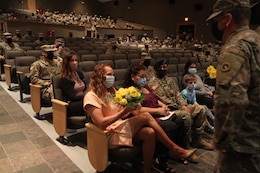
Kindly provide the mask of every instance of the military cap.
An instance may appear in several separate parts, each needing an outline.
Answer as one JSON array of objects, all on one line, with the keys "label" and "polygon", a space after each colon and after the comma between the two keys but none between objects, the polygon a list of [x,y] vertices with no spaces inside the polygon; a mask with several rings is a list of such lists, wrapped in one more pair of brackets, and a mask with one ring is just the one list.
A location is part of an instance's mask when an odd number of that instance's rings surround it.
[{"label": "military cap", "polygon": [[16,31],[16,33],[20,33],[21,32],[18,28]]},{"label": "military cap", "polygon": [[141,55],[143,57],[148,55],[148,53],[146,52],[142,52]]},{"label": "military cap", "polygon": [[168,66],[168,62],[167,59],[160,59],[155,63],[154,68],[156,70],[157,70],[161,69],[161,65],[163,65],[167,64]]},{"label": "military cap", "polygon": [[141,56],[145,59],[143,60],[151,60],[153,58],[150,56],[151,55],[145,52],[143,52]]},{"label": "military cap", "polygon": [[8,32],[4,32],[6,33],[3,33],[3,36],[6,38],[12,38],[12,34]]},{"label": "military cap", "polygon": [[42,46],[41,47],[42,51],[49,52],[55,51],[58,49],[53,45],[44,45]]},{"label": "military cap", "polygon": [[44,37],[44,34],[42,33],[38,33],[38,37]]},{"label": "military cap", "polygon": [[59,44],[63,44],[64,42],[63,38],[57,38],[56,40],[55,38],[55,43]]},{"label": "military cap", "polygon": [[214,5],[213,8],[213,13],[206,19],[206,23],[207,22],[213,19],[225,11],[231,10],[235,8],[250,8],[250,0],[217,0]]}]

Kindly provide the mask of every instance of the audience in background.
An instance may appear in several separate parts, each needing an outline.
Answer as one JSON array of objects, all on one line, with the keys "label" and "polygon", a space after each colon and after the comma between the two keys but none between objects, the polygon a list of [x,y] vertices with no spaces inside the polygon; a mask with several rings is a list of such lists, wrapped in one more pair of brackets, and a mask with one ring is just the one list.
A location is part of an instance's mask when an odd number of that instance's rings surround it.
[{"label": "audience in background", "polygon": [[[1,65],[0,70],[1,70],[0,74],[4,73],[5,56],[5,52],[7,51],[16,50],[24,50],[20,48],[19,44],[13,41],[13,37],[11,33],[7,32],[6,31],[3,35],[4,37],[2,42],[0,42],[0,61]],[[15,68],[12,68],[11,73],[13,74],[11,75],[16,77],[12,78],[13,81],[11,82],[17,83],[16,76],[16,72]],[[2,77],[1,75],[0,78]]]},{"label": "audience in background", "polygon": [[27,29],[26,34],[23,35],[23,39],[27,40],[31,40],[31,41],[35,40],[36,37],[35,36],[33,33],[34,32],[30,29]]},{"label": "audience in background", "polygon": [[117,54],[122,52],[120,51],[116,42],[112,42],[111,45],[107,50],[105,54],[113,55]]},{"label": "audience in background", "polygon": [[43,33],[38,33],[38,37],[37,40],[34,41],[35,45],[36,46],[40,46],[48,44],[48,42],[49,41],[45,40],[44,35]]},{"label": "audience in background", "polygon": [[20,30],[18,28],[15,32],[15,36],[14,34],[13,39],[14,42],[18,42],[22,39],[22,35]]}]

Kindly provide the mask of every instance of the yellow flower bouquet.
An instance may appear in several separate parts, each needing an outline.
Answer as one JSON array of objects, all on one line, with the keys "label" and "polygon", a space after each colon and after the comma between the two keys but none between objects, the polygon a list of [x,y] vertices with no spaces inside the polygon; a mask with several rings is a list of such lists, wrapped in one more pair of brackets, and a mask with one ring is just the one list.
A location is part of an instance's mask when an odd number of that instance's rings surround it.
[{"label": "yellow flower bouquet", "polygon": [[131,109],[136,109],[134,108],[138,105],[137,104],[141,103],[144,97],[144,94],[138,90],[138,89],[133,86],[126,88],[121,88],[115,92],[114,100],[116,104],[121,105],[119,106],[127,107]]},{"label": "yellow flower bouquet", "polygon": [[209,65],[211,66],[208,66],[206,70],[209,75],[210,80],[211,79],[215,79],[217,74],[217,71],[213,65]]}]

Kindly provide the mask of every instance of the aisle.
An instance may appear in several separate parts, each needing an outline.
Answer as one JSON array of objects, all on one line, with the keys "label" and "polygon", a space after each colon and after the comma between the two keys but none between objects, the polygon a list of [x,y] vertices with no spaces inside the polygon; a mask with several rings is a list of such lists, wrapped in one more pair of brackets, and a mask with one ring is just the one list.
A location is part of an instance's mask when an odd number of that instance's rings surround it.
[{"label": "aisle", "polygon": [[[78,172],[91,173],[95,172],[95,171],[89,162],[87,154],[86,145],[78,146],[65,146],[56,141],[57,135],[54,129],[52,124],[46,120],[41,121],[34,118],[35,113],[32,110],[30,102],[24,103],[19,103],[19,91],[11,91],[7,90],[7,86],[5,82],[0,81],[0,104],[1,111],[6,111],[6,113],[2,113],[3,116],[0,117],[0,125],[1,146],[5,152],[6,157],[7,158],[6,163],[9,159],[10,163],[10,170],[14,169],[17,170],[22,169],[20,170],[28,169],[37,165],[38,162],[41,164],[45,162],[47,167],[54,172],[61,172],[61,170],[64,172]],[[8,147],[8,139],[12,138],[10,135],[14,133],[22,134],[22,141],[21,146],[25,140],[26,141],[24,145],[28,144],[31,148],[25,148],[23,152],[34,152],[38,153],[40,158],[37,163],[32,164],[27,162],[19,168],[16,168],[15,165],[9,157],[13,157],[14,152],[10,152],[6,151],[5,147]],[[79,135],[81,142],[86,140],[86,133],[85,128],[79,130]],[[49,113],[52,111],[51,108],[42,108],[41,114]],[[42,153],[42,148],[48,147],[50,146],[52,147]],[[1,161],[2,157],[5,158],[1,153],[0,156],[0,164],[2,167]],[[50,157],[44,156],[45,152]],[[21,139],[15,139],[15,143]],[[74,137],[77,135],[71,134],[67,134],[74,136]],[[4,172],[1,170],[4,168],[0,168],[0,172]],[[16,130],[12,129],[17,126]],[[23,155],[25,158],[25,153]],[[64,156],[63,151],[65,154]]]}]

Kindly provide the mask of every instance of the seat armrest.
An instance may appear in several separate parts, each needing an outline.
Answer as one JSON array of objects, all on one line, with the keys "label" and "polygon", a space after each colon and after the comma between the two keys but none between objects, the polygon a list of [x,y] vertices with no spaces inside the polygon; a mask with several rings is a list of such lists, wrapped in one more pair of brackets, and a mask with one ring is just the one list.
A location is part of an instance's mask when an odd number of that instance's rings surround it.
[{"label": "seat armrest", "polygon": [[103,172],[106,168],[108,164],[108,131],[100,129],[95,125],[92,123],[86,123],[87,133],[87,145],[88,155],[91,165],[98,171]]},{"label": "seat armrest", "polygon": [[37,84],[33,84],[32,83],[28,84],[30,85],[31,101],[31,104],[34,111],[34,112],[39,113],[41,108],[41,90],[42,86]]},{"label": "seat armrest", "polygon": [[8,64],[4,64],[4,68],[5,67],[11,68],[12,66]]},{"label": "seat armrest", "polygon": [[25,74],[21,71],[17,71],[15,72],[19,75]]},{"label": "seat armrest", "polygon": [[52,101],[53,119],[53,123],[56,133],[60,136],[64,136],[66,132],[67,126],[67,109],[68,103],[57,99],[53,99],[50,101]]},{"label": "seat armrest", "polygon": [[12,66],[8,64],[4,64],[4,68],[5,78],[6,83],[9,88],[11,87],[11,68]]}]

